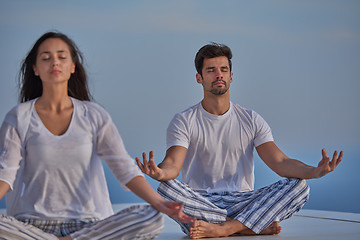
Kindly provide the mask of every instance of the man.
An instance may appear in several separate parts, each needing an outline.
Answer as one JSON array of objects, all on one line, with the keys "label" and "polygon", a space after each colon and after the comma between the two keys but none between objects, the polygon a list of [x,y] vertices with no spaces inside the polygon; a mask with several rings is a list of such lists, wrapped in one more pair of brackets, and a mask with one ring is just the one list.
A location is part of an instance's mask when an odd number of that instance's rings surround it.
[{"label": "man", "polygon": [[[261,234],[278,234],[281,230],[279,222],[288,218],[301,209],[308,199],[309,189],[304,179],[319,178],[334,170],[341,161],[343,153],[335,151],[331,160],[327,155],[326,150],[322,149],[322,158],[317,167],[309,166],[297,160],[288,158],[274,143],[270,128],[261,116],[255,112],[241,107],[230,101],[229,88],[233,78],[231,59],[232,55],[231,50],[227,46],[213,43],[202,47],[196,55],[195,61],[197,82],[203,86],[204,96],[200,103],[182,112],[175,115],[167,130],[167,151],[163,162],[156,166],[154,159],[154,153],[150,151],[149,158],[143,152],[143,163],[137,158],[138,165],[144,173],[161,182],[158,189],[159,193],[166,199],[183,202],[185,213],[196,218],[192,225],[179,223],[185,233],[194,239],[209,237],[225,237],[234,234],[246,235]],[[254,190],[254,172],[253,151],[254,147],[262,160],[275,172],[285,178],[278,182],[258,190]],[[175,179],[179,174],[181,170],[183,183]]]}]

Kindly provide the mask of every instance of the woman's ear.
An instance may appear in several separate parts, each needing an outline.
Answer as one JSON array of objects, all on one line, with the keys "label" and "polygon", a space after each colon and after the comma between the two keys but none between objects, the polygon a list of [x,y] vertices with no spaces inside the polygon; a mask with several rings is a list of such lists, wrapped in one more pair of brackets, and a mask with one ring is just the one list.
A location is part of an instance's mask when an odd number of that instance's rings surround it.
[{"label": "woman's ear", "polygon": [[74,61],[72,64],[71,74],[75,73],[75,71],[76,67]]},{"label": "woman's ear", "polygon": [[33,68],[32,66],[35,76],[39,76],[39,72],[38,74],[37,69],[35,65],[33,65]]}]

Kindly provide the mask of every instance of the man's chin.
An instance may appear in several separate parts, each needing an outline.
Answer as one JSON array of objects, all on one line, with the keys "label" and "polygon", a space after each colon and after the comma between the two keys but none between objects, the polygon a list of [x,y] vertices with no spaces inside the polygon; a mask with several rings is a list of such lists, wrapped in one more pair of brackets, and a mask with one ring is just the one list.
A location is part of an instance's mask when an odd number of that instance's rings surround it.
[{"label": "man's chin", "polygon": [[226,89],[222,90],[214,90],[210,92],[213,94],[219,96],[224,95],[228,90],[229,89]]}]

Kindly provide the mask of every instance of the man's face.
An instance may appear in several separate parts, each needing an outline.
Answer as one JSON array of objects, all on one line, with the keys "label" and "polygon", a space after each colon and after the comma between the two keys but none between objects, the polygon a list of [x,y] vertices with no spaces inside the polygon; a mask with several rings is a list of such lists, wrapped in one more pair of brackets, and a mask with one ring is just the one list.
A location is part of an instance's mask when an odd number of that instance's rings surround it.
[{"label": "man's face", "polygon": [[197,81],[198,83],[203,85],[204,91],[211,93],[215,95],[221,95],[225,94],[228,90],[232,81],[232,75],[227,57],[221,56],[222,57],[208,58],[204,59],[202,71],[202,76],[199,74],[196,75]]}]

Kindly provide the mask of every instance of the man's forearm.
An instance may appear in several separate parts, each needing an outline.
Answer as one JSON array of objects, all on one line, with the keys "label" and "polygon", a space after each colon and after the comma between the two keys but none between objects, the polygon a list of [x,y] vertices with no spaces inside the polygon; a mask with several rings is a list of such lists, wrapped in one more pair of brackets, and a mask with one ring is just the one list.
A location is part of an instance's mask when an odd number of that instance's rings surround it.
[{"label": "man's forearm", "polygon": [[312,166],[307,165],[300,161],[295,159],[285,159],[279,166],[274,169],[273,170],[279,175],[283,177],[291,178],[308,179],[317,178],[316,173],[316,168]]},{"label": "man's forearm", "polygon": [[163,162],[158,165],[158,167],[162,170],[162,174],[161,177],[157,180],[162,182],[170,180],[175,179],[179,174],[181,172],[172,165],[167,164]]}]

